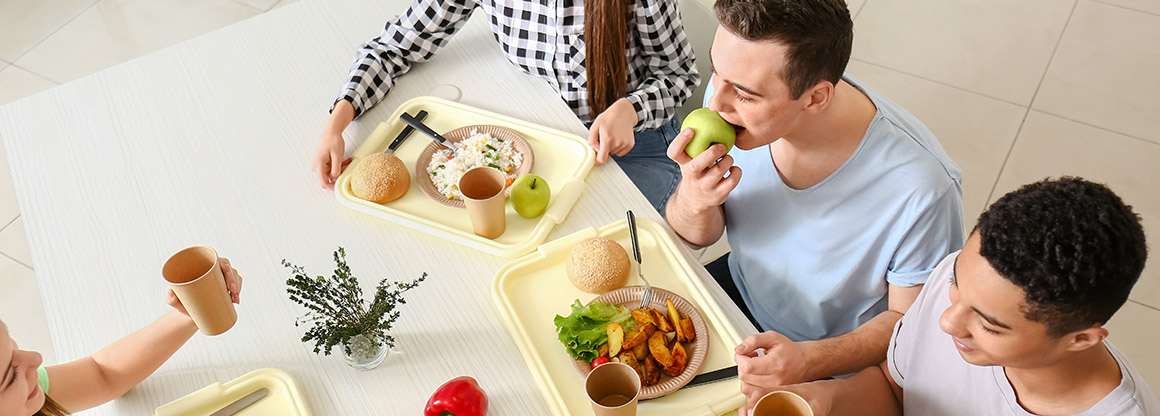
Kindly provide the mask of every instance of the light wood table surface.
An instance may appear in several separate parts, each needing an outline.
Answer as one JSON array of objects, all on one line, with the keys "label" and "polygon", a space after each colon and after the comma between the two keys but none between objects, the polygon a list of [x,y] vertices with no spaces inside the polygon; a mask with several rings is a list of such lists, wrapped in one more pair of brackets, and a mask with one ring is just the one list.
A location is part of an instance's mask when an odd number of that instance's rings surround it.
[{"label": "light wood table surface", "polygon": [[[253,18],[0,108],[0,135],[9,160],[56,356],[61,362],[82,357],[143,326],[167,311],[160,269],[166,257],[186,246],[204,243],[230,259],[245,277],[237,325],[221,337],[196,336],[155,374],[124,397],[88,412],[94,415],[144,415],[163,404],[215,382],[224,382],[258,368],[279,367],[296,378],[316,415],[370,415],[417,414],[436,387],[456,375],[473,375],[485,386],[495,415],[543,415],[549,412],[517,348],[496,315],[490,288],[495,271],[507,261],[345,208],[319,186],[308,160],[358,44],[377,35],[387,20],[405,10],[408,0],[308,0]],[[378,279],[407,280],[429,272],[429,279],[411,293],[393,332],[398,345],[381,367],[369,372],[353,371],[338,355],[319,356],[299,340],[304,330],[293,322],[305,310],[287,299],[282,258],[303,266],[313,275],[331,274],[331,252],[345,246],[350,266],[369,294]],[[405,74],[387,99],[355,122],[346,132],[348,154],[399,104],[444,83],[460,87],[463,103],[584,136],[587,131],[548,85],[508,64],[479,11],[437,57]],[[643,218],[662,221],[620,169],[611,164],[592,169],[586,190],[567,219],[547,239],[621,220],[627,208]],[[735,307],[724,307],[745,334],[753,330]],[[727,305],[729,299],[712,284],[716,298]]]}]

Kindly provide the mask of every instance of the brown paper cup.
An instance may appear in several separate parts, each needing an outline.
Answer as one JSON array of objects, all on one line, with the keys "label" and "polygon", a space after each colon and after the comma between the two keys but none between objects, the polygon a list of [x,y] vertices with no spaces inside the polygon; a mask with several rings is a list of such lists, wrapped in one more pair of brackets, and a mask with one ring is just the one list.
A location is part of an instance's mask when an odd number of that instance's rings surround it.
[{"label": "brown paper cup", "polygon": [[491,239],[498,238],[504,231],[506,226],[505,201],[505,192],[506,178],[500,170],[489,167],[477,167],[467,171],[462,175],[458,185],[460,191],[464,197],[464,202],[475,233],[480,236]]},{"label": "brown paper cup", "polygon": [[597,367],[590,372],[585,381],[585,388],[596,416],[636,416],[638,399],[641,383],[639,376],[636,371],[626,364],[615,362],[610,362]]},{"label": "brown paper cup", "polygon": [[237,317],[235,309],[228,293],[225,280],[218,261],[218,255],[212,248],[201,246],[193,246],[180,251],[169,258],[163,266],[162,274],[201,332],[207,335],[216,335],[226,332],[236,323]]},{"label": "brown paper cup", "polygon": [[764,395],[755,405],[751,416],[813,416],[814,414],[807,401],[801,396],[791,392],[785,391],[776,391]]}]

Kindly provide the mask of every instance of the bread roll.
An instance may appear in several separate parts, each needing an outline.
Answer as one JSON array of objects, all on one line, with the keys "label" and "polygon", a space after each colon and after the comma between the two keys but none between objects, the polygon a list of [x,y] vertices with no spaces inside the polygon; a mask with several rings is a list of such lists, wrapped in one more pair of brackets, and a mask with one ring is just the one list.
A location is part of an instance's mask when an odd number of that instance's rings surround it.
[{"label": "bread roll", "polygon": [[588,293],[601,294],[624,286],[631,270],[629,256],[623,247],[615,241],[606,238],[594,237],[580,242],[570,251],[567,264],[567,270],[570,281],[577,288]]},{"label": "bread roll", "polygon": [[396,156],[383,153],[374,153],[359,162],[352,173],[351,190],[359,198],[380,204],[392,201],[399,198],[406,193],[410,184],[410,176],[405,164]]}]

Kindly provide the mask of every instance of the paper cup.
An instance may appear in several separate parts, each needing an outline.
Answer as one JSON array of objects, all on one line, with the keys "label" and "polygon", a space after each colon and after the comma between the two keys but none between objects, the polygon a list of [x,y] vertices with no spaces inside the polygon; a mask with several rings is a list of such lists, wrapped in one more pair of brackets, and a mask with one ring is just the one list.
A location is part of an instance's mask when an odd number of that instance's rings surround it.
[{"label": "paper cup", "polygon": [[785,391],[776,391],[764,395],[757,403],[754,407],[751,416],[813,416],[814,414],[807,401],[801,396],[791,392]]},{"label": "paper cup", "polygon": [[506,178],[500,170],[489,167],[477,167],[467,171],[462,175],[458,185],[460,191],[463,195],[464,203],[472,224],[474,233],[485,238],[493,239],[499,237],[506,229],[505,196]]},{"label": "paper cup", "polygon": [[169,258],[163,266],[162,274],[201,332],[207,335],[216,335],[226,332],[236,323],[237,315],[226,286],[225,280],[218,261],[218,255],[212,248],[201,246],[193,246],[180,251]]},{"label": "paper cup", "polygon": [[638,400],[641,383],[639,376],[636,371],[626,364],[615,362],[610,362],[597,367],[588,374],[585,381],[585,388],[596,416],[636,416]]}]

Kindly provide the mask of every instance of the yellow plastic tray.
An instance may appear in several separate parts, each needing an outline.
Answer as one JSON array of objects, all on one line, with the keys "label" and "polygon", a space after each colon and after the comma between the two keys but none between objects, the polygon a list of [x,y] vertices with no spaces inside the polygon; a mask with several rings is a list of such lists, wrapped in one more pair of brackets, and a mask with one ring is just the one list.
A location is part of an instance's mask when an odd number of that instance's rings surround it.
[{"label": "yellow plastic tray", "polygon": [[296,382],[284,371],[272,368],[256,370],[225,383],[216,383],[160,407],[156,409],[155,416],[175,416],[208,415],[245,396],[262,388],[268,388],[269,394],[236,414],[240,416],[310,416],[311,412],[299,392]]},{"label": "yellow plastic tray", "polygon": [[[563,221],[586,186],[584,179],[594,165],[595,157],[584,139],[575,135],[461,104],[433,97],[417,97],[404,103],[368,137],[352,156],[354,160],[335,184],[336,197],[343,205],[381,218],[501,257],[515,257],[532,251],[543,241],[554,226]],[[384,151],[405,126],[398,118],[404,111],[414,115],[421,110],[429,111],[424,123],[437,132],[445,132],[459,127],[482,124],[504,126],[521,133],[533,149],[534,159],[532,173],[544,178],[550,186],[551,194],[549,206],[543,215],[529,219],[518,215],[509,203],[506,207],[506,229],[503,235],[493,240],[475,236],[465,209],[445,206],[430,199],[419,189],[414,177],[416,159],[431,139],[416,131],[393,153],[404,162],[412,176],[410,187],[404,197],[386,204],[379,204],[356,198],[350,189],[349,174],[361,159],[373,153]]]},{"label": "yellow plastic tray", "polygon": [[[574,362],[557,338],[553,318],[557,315],[569,315],[571,302],[576,299],[586,303],[597,296],[582,292],[571,285],[566,274],[566,262],[570,249],[583,239],[600,236],[616,240],[631,254],[631,244],[626,221],[621,221],[599,228],[589,228],[540,246],[538,251],[514,260],[500,269],[493,283],[493,294],[499,314],[522,353],[554,415],[591,415],[592,411],[583,387],[583,380],[574,367]],[[673,291],[693,304],[705,320],[710,333],[710,346],[701,374],[733,365],[733,348],[741,342],[741,335],[732,327],[717,303],[711,298],[693,269],[684,259],[670,233],[658,223],[637,218],[643,272],[653,286]],[[737,381],[733,379],[685,388],[666,396],[641,402],[638,409],[639,415],[717,415],[731,412],[745,403]],[[633,269],[628,285],[643,285]]]}]

